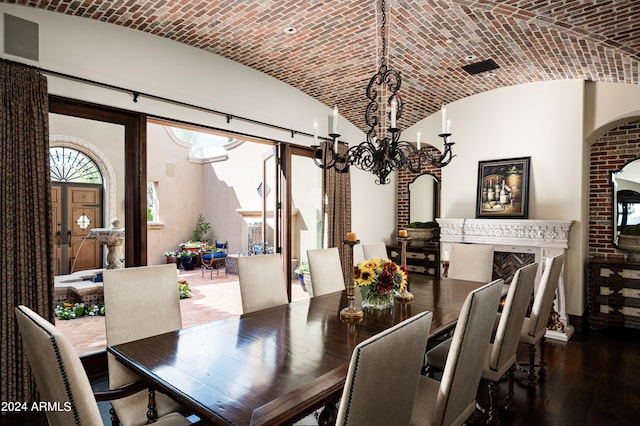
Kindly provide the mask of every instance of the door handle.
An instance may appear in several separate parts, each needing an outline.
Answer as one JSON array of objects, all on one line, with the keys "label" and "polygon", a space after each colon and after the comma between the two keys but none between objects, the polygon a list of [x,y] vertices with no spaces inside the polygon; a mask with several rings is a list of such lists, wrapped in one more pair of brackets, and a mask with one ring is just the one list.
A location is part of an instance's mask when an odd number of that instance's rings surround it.
[{"label": "door handle", "polygon": [[72,231],[70,230],[67,232],[68,240],[67,242],[69,247],[72,247]]},{"label": "door handle", "polygon": [[59,229],[56,233],[56,241],[57,239],[56,245],[58,245],[58,247],[61,243],[61,232]]}]

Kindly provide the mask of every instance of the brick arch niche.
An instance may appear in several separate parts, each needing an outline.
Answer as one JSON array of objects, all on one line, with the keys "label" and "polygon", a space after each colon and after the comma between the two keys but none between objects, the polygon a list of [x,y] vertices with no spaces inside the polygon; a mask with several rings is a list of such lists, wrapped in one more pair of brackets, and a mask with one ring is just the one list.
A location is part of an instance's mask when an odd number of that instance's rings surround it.
[{"label": "brick arch niche", "polygon": [[[405,228],[409,223],[410,216],[409,213],[410,204],[409,197],[409,184],[422,174],[427,173],[433,175],[441,184],[441,169],[430,165],[427,165],[422,167],[420,174],[414,173],[406,168],[401,169],[398,173],[397,186],[397,229]],[[442,153],[436,148],[430,145],[421,149],[426,150],[428,153],[434,156],[438,156]]]},{"label": "brick arch niche", "polygon": [[627,256],[621,251],[616,249],[612,242],[612,217],[613,207],[612,202],[611,173],[623,167],[628,163],[640,157],[640,120],[636,120],[612,129],[592,144],[590,156],[589,203],[589,258],[595,257],[611,259],[623,259]]}]

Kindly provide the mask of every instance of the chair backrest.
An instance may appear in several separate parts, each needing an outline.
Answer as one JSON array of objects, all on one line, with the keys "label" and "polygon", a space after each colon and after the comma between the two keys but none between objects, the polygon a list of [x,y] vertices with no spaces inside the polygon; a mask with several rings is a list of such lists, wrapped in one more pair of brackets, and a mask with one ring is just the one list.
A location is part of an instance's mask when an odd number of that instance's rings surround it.
[{"label": "chair backrest", "polygon": [[345,286],[340,257],[338,248],[332,247],[333,248],[307,250],[307,254],[311,278],[311,285],[312,297],[319,296],[329,293],[344,290]]},{"label": "chair backrest", "polygon": [[[113,269],[108,269],[103,272],[103,283],[105,310],[106,339],[108,345],[115,345],[181,329],[182,323],[177,278],[177,270],[173,264]],[[146,416],[147,392],[143,391],[132,396],[112,401],[113,406],[122,424],[129,424],[144,421]],[[111,389],[119,388],[140,378],[117,361],[113,355],[108,354],[109,385]],[[175,410],[176,404],[162,395],[157,395],[158,414],[161,416]]]},{"label": "chair backrest", "polygon": [[524,320],[528,309],[538,267],[538,263],[533,263],[520,268],[516,272],[509,287],[492,347],[489,362],[489,368],[497,371],[501,369],[510,358],[515,357]]},{"label": "chair backrest", "polygon": [[65,426],[73,424],[102,425],[102,419],[88,378],[79,358],[70,342],[57,328],[26,306],[20,305],[15,310],[18,325],[30,364],[40,395],[40,400],[49,403],[58,403],[60,409],[46,409],[46,414],[49,424],[55,426]]},{"label": "chair backrest", "polygon": [[215,245],[215,249],[222,251],[220,252],[228,253],[228,241],[220,242],[219,242],[216,240],[214,241]]},{"label": "chair backrest", "polygon": [[493,268],[493,258],[494,248],[492,245],[474,244],[452,243],[450,248],[448,277],[450,278],[474,281],[483,282],[488,282],[492,280]]},{"label": "chair backrest", "polygon": [[288,303],[288,299],[281,255],[280,253],[274,254],[250,256],[242,256],[238,257],[238,262],[239,284],[240,288],[243,313],[248,313]]},{"label": "chair backrest", "polygon": [[432,318],[432,312],[423,312],[358,344],[352,355],[337,418],[337,425],[353,424],[358,425],[384,426],[396,424],[408,426],[415,398]]},{"label": "chair backrest", "polygon": [[363,252],[365,259],[369,259],[377,257],[383,260],[389,258],[387,251],[386,246],[384,242],[378,242],[376,243],[362,244]]},{"label": "chair backrest", "polygon": [[503,279],[498,279],[469,293],[461,310],[451,343],[440,385],[440,390],[437,397],[433,424],[462,424],[473,412],[475,408],[475,398],[480,380],[486,353],[489,343],[494,326],[503,284]]},{"label": "chair backrest", "polygon": [[564,254],[560,254],[546,261],[545,268],[536,292],[528,323],[529,328],[527,332],[530,336],[534,336],[546,328],[558,284],[564,261]]}]

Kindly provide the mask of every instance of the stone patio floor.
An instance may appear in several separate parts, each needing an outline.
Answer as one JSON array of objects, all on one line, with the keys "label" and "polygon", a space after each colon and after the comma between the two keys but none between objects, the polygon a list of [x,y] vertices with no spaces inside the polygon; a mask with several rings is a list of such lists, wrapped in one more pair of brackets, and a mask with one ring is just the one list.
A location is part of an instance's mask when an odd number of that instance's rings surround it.
[{"label": "stone patio floor", "polygon": [[[183,277],[190,283],[192,297],[180,300],[183,327],[187,327],[217,320],[241,315],[242,311],[240,293],[237,275],[228,274],[226,278],[223,272],[211,279],[207,271],[202,278],[200,267],[192,271],[179,270],[178,277]],[[55,324],[71,341],[78,354],[81,356],[103,350],[106,346],[104,315],[95,317],[86,317],[70,320],[62,320],[56,319]],[[292,281],[292,299],[297,300],[309,297],[297,281]]]}]

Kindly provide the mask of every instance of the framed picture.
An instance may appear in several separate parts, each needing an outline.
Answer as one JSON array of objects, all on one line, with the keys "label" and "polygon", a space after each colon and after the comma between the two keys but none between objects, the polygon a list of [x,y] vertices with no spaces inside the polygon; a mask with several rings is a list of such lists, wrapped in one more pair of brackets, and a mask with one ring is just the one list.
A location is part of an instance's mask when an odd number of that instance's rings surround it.
[{"label": "framed picture", "polygon": [[530,157],[486,161],[479,161],[478,174],[476,210],[476,218],[528,218],[529,178]]}]

